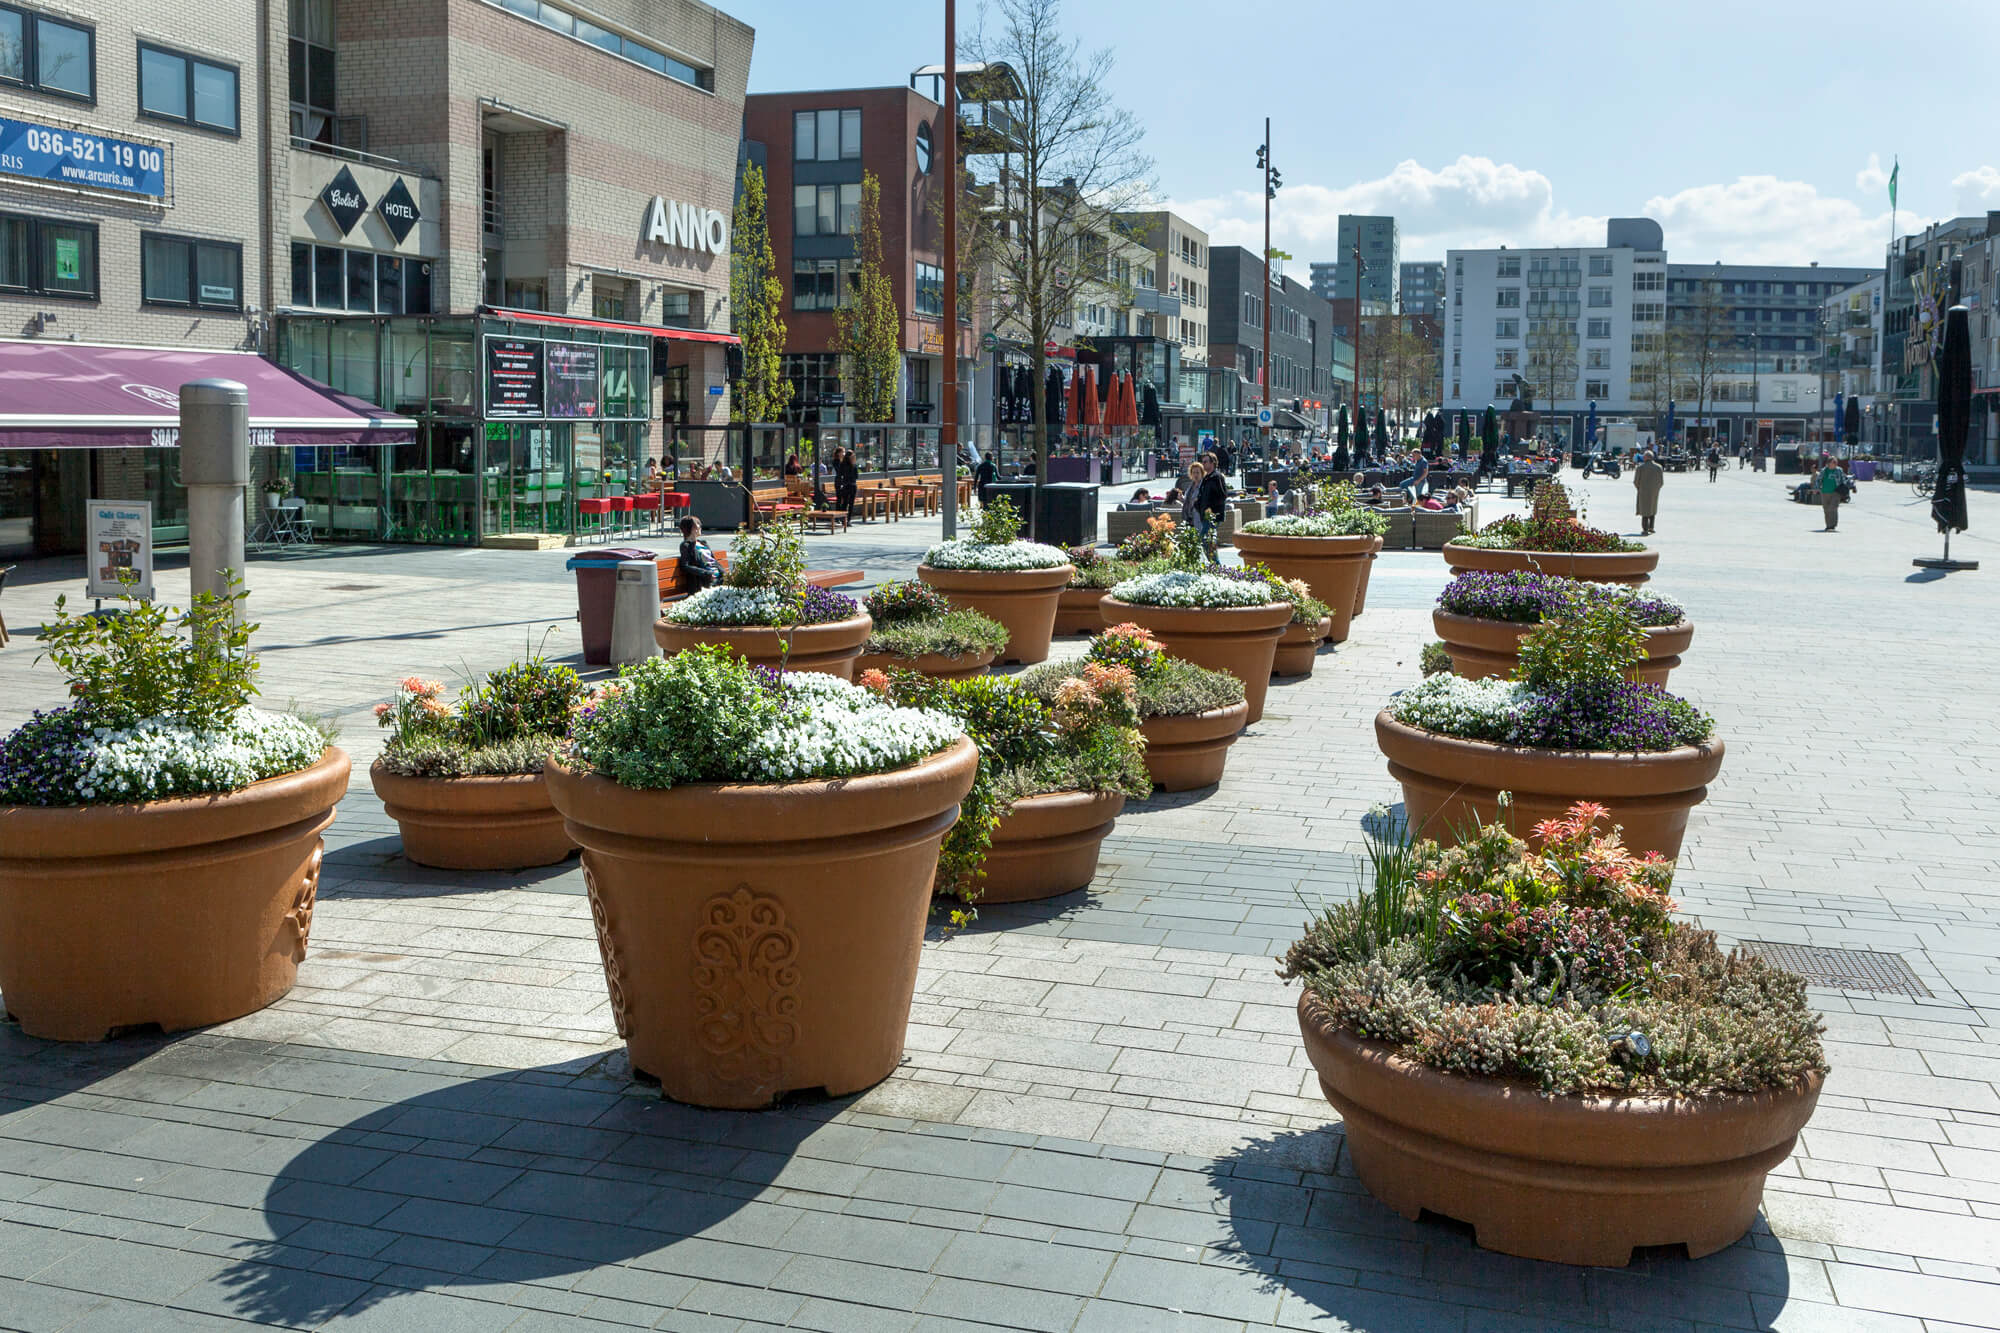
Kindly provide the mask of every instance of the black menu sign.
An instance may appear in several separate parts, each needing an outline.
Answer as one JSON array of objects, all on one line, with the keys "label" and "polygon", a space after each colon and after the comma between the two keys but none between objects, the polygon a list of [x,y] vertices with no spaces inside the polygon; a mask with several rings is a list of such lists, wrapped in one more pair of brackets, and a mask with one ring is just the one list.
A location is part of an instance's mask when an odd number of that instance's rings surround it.
[{"label": "black menu sign", "polygon": [[344,236],[349,232],[367,211],[367,200],[347,167],[343,166],[318,196]]},{"label": "black menu sign", "polygon": [[539,418],[543,417],[543,344],[536,340],[488,336],[486,343],[486,413],[489,418]]},{"label": "black menu sign", "polygon": [[421,214],[402,178],[398,177],[375,206],[397,242],[401,244],[421,220]]}]

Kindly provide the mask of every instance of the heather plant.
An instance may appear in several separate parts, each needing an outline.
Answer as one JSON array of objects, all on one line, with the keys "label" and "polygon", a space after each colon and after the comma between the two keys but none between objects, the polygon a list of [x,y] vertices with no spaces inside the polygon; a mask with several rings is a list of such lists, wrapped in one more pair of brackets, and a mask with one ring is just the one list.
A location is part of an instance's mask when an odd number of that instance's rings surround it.
[{"label": "heather plant", "polygon": [[918,580],[898,580],[883,583],[873,590],[865,600],[865,608],[878,625],[945,615],[953,608],[943,593]]},{"label": "heather plant", "polygon": [[401,776],[432,778],[536,773],[568,734],[570,723],[587,693],[575,670],[537,656],[503,666],[461,690],[455,702],[446,703],[442,682],[413,676],[403,679],[392,701],[376,706],[377,723],[391,731],[380,758],[384,768]]},{"label": "heather plant", "polygon": [[1590,554],[1644,551],[1644,546],[1587,525],[1579,516],[1568,490],[1552,477],[1536,484],[1528,516],[1508,516],[1490,524],[1475,535],[1454,537],[1453,544],[1488,549],[1503,549],[1562,554]]},{"label": "heather plant", "polygon": [[1424,645],[1420,653],[1420,670],[1425,677],[1448,673],[1454,670],[1452,659],[1442,640],[1434,640]]},{"label": "heather plant", "polygon": [[1149,519],[1145,528],[1128,536],[1116,549],[1116,560],[1129,565],[1165,558],[1174,552],[1174,534],[1179,526],[1171,516],[1159,515]]},{"label": "heather plant", "polygon": [[[1129,623],[1111,627],[1093,639],[1086,650],[1085,667],[1097,666],[1131,673],[1138,717],[1186,716],[1234,706],[1244,699],[1242,683],[1229,673],[1210,670],[1168,655],[1161,644],[1142,628]],[[1016,678],[1017,688],[1053,704],[1063,683],[1077,673],[1075,663],[1051,663],[1035,667]]]}]

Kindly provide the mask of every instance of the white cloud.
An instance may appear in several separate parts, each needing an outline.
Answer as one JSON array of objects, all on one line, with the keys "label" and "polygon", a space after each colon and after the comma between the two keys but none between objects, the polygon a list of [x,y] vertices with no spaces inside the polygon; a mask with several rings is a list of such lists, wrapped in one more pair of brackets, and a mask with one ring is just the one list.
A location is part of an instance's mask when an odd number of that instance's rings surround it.
[{"label": "white cloud", "polygon": [[1856,173],[1855,188],[1865,194],[1885,194],[1890,174],[1880,165],[1879,154],[1870,152],[1866,166]]},{"label": "white cloud", "polygon": [[1744,176],[1731,183],[1696,186],[1648,200],[1641,212],[1663,224],[1670,259],[1680,262],[1720,262],[1740,264],[1805,264],[1811,262],[1847,266],[1880,265],[1889,230],[1889,209],[1869,215],[1853,200],[1823,195],[1808,182],[1782,180],[1774,176]]},{"label": "white cloud", "polygon": [[1960,214],[1975,214],[2000,207],[2000,169],[1989,165],[1976,168],[1958,175],[1952,182]]}]

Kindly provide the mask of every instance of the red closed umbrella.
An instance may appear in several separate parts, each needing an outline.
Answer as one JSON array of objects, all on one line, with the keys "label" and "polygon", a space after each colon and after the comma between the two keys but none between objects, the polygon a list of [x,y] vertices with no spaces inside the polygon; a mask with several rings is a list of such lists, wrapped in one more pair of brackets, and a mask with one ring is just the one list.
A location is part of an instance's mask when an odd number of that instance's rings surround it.
[{"label": "red closed umbrella", "polygon": [[1089,378],[1085,385],[1082,397],[1081,412],[1081,423],[1086,426],[1097,426],[1101,420],[1101,407],[1098,396],[1094,370],[1089,372]]},{"label": "red closed umbrella", "polygon": [[1067,391],[1066,416],[1067,426],[1077,427],[1081,420],[1081,367],[1073,370],[1069,380]]},{"label": "red closed umbrella", "polygon": [[1135,383],[1133,376],[1129,371],[1123,376],[1122,383],[1121,412],[1120,423],[1129,429],[1138,426]]}]

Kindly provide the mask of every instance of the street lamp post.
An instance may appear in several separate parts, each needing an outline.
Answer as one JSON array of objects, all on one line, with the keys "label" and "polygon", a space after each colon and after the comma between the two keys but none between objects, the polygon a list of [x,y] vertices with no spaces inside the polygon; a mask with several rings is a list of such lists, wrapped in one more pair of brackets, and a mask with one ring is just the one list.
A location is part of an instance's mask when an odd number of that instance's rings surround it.
[{"label": "street lamp post", "polygon": [[[1271,160],[1270,147],[1270,120],[1265,119],[1264,138],[1258,150],[1258,165],[1263,178],[1264,207],[1263,286],[1262,298],[1263,316],[1263,340],[1261,381],[1263,406],[1268,409],[1271,405],[1273,372],[1270,351],[1272,318],[1271,299],[1272,280],[1271,203],[1282,181]],[[1261,426],[1260,442],[1264,460],[1268,463],[1271,451],[1270,426]]]}]

